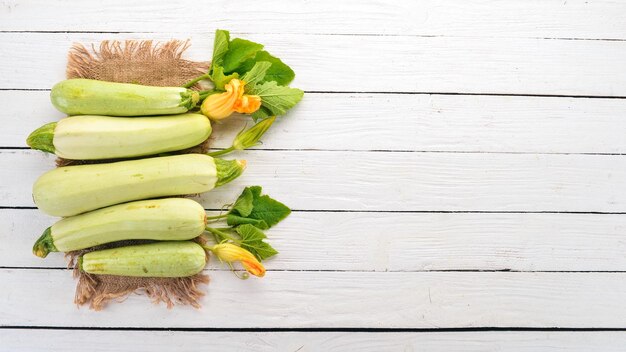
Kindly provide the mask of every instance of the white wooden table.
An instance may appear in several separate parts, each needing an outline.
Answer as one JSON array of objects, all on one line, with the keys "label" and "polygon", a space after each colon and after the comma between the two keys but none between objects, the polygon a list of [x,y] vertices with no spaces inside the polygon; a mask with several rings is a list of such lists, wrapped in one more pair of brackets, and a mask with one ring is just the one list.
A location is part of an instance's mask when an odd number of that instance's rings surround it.
[{"label": "white wooden table", "polygon": [[[114,0],[106,2],[48,0],[30,1],[4,0],[0,2],[0,332],[0,351],[62,350],[67,351],[191,351],[196,350],[245,351],[624,351],[626,344],[626,2],[569,0],[295,1],[216,1],[202,5],[187,1]],[[103,39],[192,38],[189,59],[208,59],[216,27],[264,44],[298,72],[293,85],[308,91],[302,103],[270,131],[260,149],[244,153],[250,168],[240,180],[200,198],[208,210],[230,202],[244,185],[257,184],[295,210],[290,218],[270,233],[280,255],[269,263],[266,279],[241,281],[227,271],[210,268],[211,282],[201,310],[181,306],[169,311],[135,295],[98,313],[72,304],[75,284],[60,254],[42,260],[29,253],[34,239],[55,220],[35,210],[30,193],[34,178],[53,167],[54,158],[26,149],[24,138],[35,127],[63,116],[50,105],[47,90],[64,76],[66,53],[72,42],[97,42]],[[243,120],[236,120],[226,135],[234,133]],[[218,147],[226,147],[230,138],[224,135]]]}]

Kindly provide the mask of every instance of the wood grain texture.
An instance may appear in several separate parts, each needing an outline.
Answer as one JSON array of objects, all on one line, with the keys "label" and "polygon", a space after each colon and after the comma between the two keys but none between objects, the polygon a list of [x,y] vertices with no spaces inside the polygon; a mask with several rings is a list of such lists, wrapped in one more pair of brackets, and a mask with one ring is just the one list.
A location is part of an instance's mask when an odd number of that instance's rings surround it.
[{"label": "wood grain texture", "polygon": [[168,352],[174,350],[181,352],[198,351],[199,347],[208,350],[228,352],[287,352],[342,351],[383,352],[413,351],[448,352],[508,352],[553,351],[586,352],[591,351],[622,352],[622,348],[626,343],[626,333],[622,332],[445,332],[435,333],[411,332],[401,333],[307,332],[192,332],[170,331],[118,331],[38,330],[0,330],[0,351],[21,352],[44,351],[53,346],[58,350],[73,352],[88,350],[95,352],[108,352],[114,350],[120,352],[134,352],[140,350],[148,350],[156,352]]},{"label": "wood grain texture", "polygon": [[205,5],[199,10],[191,9],[188,2],[174,1],[159,3],[142,0],[130,4],[121,0],[109,1],[103,6],[95,6],[83,1],[27,1],[7,0],[0,6],[0,30],[25,31],[114,31],[156,32],[165,30],[173,32],[190,33],[206,31],[208,26],[248,33],[273,33],[407,35],[484,36],[519,37],[547,37],[609,39],[626,39],[626,27],[622,15],[626,10],[626,4],[618,1],[560,1],[444,0],[407,0],[390,2],[380,1],[294,1],[284,2],[276,0],[260,2],[252,1],[239,1],[235,3],[225,0],[215,1]]},{"label": "wood grain texture", "polygon": [[[309,93],[301,103],[288,115],[278,120],[275,125],[262,139],[263,144],[257,148],[270,149],[382,150],[453,151],[475,152],[572,153],[626,153],[626,121],[623,117],[626,112],[626,99],[597,99],[494,96],[405,95],[385,94],[329,94]],[[49,91],[18,91],[0,91],[0,99],[5,105],[0,111],[0,121],[4,122],[0,134],[1,147],[25,147],[26,136],[39,126],[64,116],[49,103]],[[228,147],[234,137],[251,119],[239,116],[214,125],[213,146],[219,148]]]},{"label": "wood grain texture", "polygon": [[264,279],[240,280],[229,272],[212,272],[207,294],[202,300],[203,310],[182,306],[170,312],[163,306],[152,305],[145,297],[131,296],[121,304],[112,304],[100,312],[79,309],[72,303],[75,283],[68,270],[17,269],[1,269],[0,280],[5,288],[0,293],[0,305],[3,309],[0,325],[19,326],[126,327],[279,328],[313,328],[317,327],[390,328],[506,327],[622,328],[626,323],[626,306],[621,302],[626,286],[625,273],[541,273],[463,272],[410,273],[386,272],[269,272]]},{"label": "wood grain texture", "polygon": [[[626,215],[604,214],[504,214],[436,213],[432,214],[295,212],[285,221],[268,231],[270,243],[281,252],[278,256],[265,263],[268,270],[335,270],[360,271],[491,270],[540,271],[626,271],[626,243],[622,240],[626,226]],[[7,209],[0,211],[0,243],[11,243],[11,246],[0,246],[0,267],[39,267],[64,268],[66,264],[61,253],[52,253],[44,260],[31,254],[31,248],[36,238],[56,220],[33,209]],[[225,269],[223,265],[213,262],[208,267]]]},{"label": "wood grain texture", "polygon": [[[288,63],[298,74],[292,85],[309,91],[376,92],[425,92],[474,93],[626,96],[626,75],[619,75],[626,60],[626,42],[611,41],[559,40],[491,38],[373,36],[360,37],[341,35],[255,34],[246,35],[247,39],[267,44],[267,49]],[[104,39],[146,39],[163,40],[173,38],[173,33],[127,34],[72,33],[0,33],[0,76],[4,78],[0,84],[1,89],[51,88],[53,84],[64,78],[67,51],[72,42],[97,43]],[[191,37],[193,45],[188,54],[190,59],[207,60],[212,49],[213,33],[192,33]]]},{"label": "wood grain texture", "polygon": [[[618,155],[545,155],[458,153],[390,153],[368,152],[248,151],[238,155],[251,161],[243,175],[229,184],[206,193],[197,198],[207,209],[219,209],[235,200],[245,185],[261,184],[267,193],[297,210],[437,211],[557,211],[580,212],[626,212],[626,159]],[[39,151],[21,150],[1,150],[0,155],[0,179],[12,181],[0,184],[0,198],[3,206],[34,206],[31,195],[32,185],[37,177],[53,167],[54,158]]]}]

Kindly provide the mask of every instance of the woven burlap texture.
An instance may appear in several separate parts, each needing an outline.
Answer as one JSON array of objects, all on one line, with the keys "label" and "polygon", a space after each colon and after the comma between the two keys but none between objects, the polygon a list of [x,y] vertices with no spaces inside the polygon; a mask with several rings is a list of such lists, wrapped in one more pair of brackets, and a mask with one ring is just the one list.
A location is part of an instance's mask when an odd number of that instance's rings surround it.
[{"label": "woven burlap texture", "polygon": [[196,62],[183,59],[182,54],[191,46],[189,41],[172,40],[164,43],[155,43],[150,40],[137,41],[132,39],[123,42],[117,41],[102,41],[98,47],[91,45],[91,51],[81,44],[74,44],[70,50],[66,74],[68,78],[87,78],[113,82],[130,83],[158,86],[180,86],[208,71],[209,62]]},{"label": "woven burlap texture", "polygon": [[[93,45],[88,50],[83,44],[74,44],[68,53],[67,78],[83,78],[125,83],[132,83],[159,86],[179,86],[208,71],[209,62],[196,62],[183,59],[183,54],[190,45],[189,41],[172,40],[164,43],[157,43],[148,40],[142,41],[128,40],[123,42],[117,41],[102,41],[99,46]],[[74,301],[78,306],[89,304],[90,309],[101,310],[112,300],[122,301],[132,293],[148,296],[154,303],[164,302],[169,309],[176,304],[190,305],[196,308],[200,307],[199,300],[205,293],[198,287],[209,282],[208,276],[202,273],[190,277],[180,278],[143,278],[103,275],[93,275],[80,271],[77,266],[78,258],[85,253],[95,250],[143,243],[147,241],[122,241],[84,250],[65,253],[68,260],[68,267],[73,269],[74,278],[78,279]],[[203,152],[209,147],[206,141],[200,145],[177,153]],[[62,166],[88,163],[80,160],[68,160],[58,158],[57,165]]]}]

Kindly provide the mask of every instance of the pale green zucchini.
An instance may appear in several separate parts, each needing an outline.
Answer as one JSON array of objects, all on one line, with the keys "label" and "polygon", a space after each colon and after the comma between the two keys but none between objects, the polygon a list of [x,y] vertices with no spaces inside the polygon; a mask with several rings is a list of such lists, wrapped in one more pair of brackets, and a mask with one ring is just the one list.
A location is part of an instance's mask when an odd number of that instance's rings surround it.
[{"label": "pale green zucchini", "polygon": [[95,115],[128,116],[163,115],[184,113],[195,107],[200,95],[194,91],[180,87],[159,87],[134,84],[109,82],[86,79],[69,79],[58,83],[52,88],[50,96],[52,104],[59,110],[69,115]]},{"label": "pale green zucchini", "polygon": [[182,155],[159,157],[99,164],[59,167],[44,174],[38,178],[33,187],[33,200],[44,213],[55,216],[71,216],[108,206],[136,200],[170,196],[202,193],[229,182],[241,175],[245,167],[245,160],[224,160],[201,154],[185,154]]},{"label": "pale green zucchini", "polygon": [[141,239],[156,240],[188,240],[196,237],[204,233],[206,222],[206,214],[204,208],[194,200],[183,198],[166,198],[131,202],[108,207],[60,220],[45,230],[43,234],[36,242],[33,248],[33,253],[40,257],[46,257],[49,252],[65,252],[83,249],[107,243],[124,240],[137,240]]},{"label": "pale green zucchini", "polygon": [[123,158],[143,156],[185,149],[199,144],[208,138],[212,131],[210,121],[204,115],[188,113],[189,114],[146,117],[124,118],[119,117],[87,115],[67,117],[59,121],[42,126],[29,135],[27,143],[31,148],[51,152],[62,158],[77,160],[89,160]]},{"label": "pale green zucchini", "polygon": [[202,271],[207,261],[206,251],[198,244],[190,241],[168,241],[148,244],[128,246],[90,252],[82,256],[79,260],[80,270],[92,274],[99,274],[140,277],[184,277],[194,275]]}]

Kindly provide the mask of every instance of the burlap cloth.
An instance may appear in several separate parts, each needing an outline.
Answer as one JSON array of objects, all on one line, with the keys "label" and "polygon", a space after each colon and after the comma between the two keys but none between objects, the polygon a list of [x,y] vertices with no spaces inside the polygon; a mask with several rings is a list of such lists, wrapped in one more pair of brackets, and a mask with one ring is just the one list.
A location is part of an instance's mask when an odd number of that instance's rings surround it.
[{"label": "burlap cloth", "polygon": [[[134,83],[159,86],[180,86],[207,71],[209,63],[189,61],[182,58],[183,53],[189,46],[189,41],[172,40],[164,43],[154,43],[150,41],[104,41],[97,47],[93,44],[89,50],[81,44],[74,44],[68,55],[67,78],[84,78],[126,83]],[[69,268],[73,268],[73,276],[78,279],[75,296],[75,302],[78,306],[88,304],[91,309],[100,310],[111,300],[123,301],[129,294],[134,293],[147,296],[155,303],[163,302],[170,308],[177,304],[190,305],[199,308],[199,299],[205,294],[198,286],[209,282],[208,276],[202,273],[187,278],[143,278],[103,275],[92,275],[80,271],[77,266],[77,259],[83,254],[95,250],[149,242],[151,241],[123,241],[83,250],[66,253]],[[200,145],[177,153],[203,152],[209,147],[206,141]],[[58,158],[57,165],[61,166],[88,163],[84,161],[67,160]]]}]

